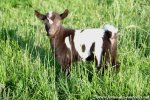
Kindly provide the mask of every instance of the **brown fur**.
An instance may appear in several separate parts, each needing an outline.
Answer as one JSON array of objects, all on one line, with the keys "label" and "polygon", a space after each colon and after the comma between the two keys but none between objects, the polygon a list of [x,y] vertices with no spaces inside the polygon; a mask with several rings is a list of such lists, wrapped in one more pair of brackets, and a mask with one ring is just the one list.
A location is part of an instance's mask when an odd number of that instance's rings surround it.
[{"label": "brown fur", "polygon": [[103,46],[103,59],[105,63],[103,64],[105,65],[100,65],[103,67],[107,69],[107,68],[110,63],[112,67],[113,66],[115,69],[119,70],[120,64],[117,60],[117,35],[115,34],[116,35],[112,37],[112,33],[108,31],[106,31],[104,36],[103,39],[103,43],[104,41]]},{"label": "brown fur", "polygon": [[[62,27],[61,26],[60,30],[56,31],[59,33],[56,33],[55,37],[49,39],[51,39],[51,44],[53,51],[54,53],[55,51],[55,54],[56,58],[62,67],[62,70],[66,71],[66,70],[70,69],[70,67],[71,63],[76,61],[80,59],[79,55],[75,49],[74,42],[73,44],[74,34],[74,30],[70,29],[65,29]],[[67,47],[65,43],[65,38],[68,37],[69,37],[70,42],[71,46],[71,50],[68,48]]]}]

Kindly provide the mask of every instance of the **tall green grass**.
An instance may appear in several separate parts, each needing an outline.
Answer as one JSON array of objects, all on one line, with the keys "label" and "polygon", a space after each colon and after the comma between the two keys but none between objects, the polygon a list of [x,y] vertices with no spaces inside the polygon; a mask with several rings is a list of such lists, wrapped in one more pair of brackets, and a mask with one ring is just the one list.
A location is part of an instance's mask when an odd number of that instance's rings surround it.
[{"label": "tall green grass", "polygon": [[[134,96],[146,96],[146,100],[150,94],[150,9],[150,0],[24,0],[1,0],[0,3],[0,99],[27,100],[42,100],[47,99],[45,100],[62,99],[60,100],[69,99],[79,99],[83,100],[90,99],[102,99],[102,96],[107,97],[113,98],[113,96],[121,97]],[[59,64],[54,65],[54,56],[51,51],[49,40],[46,35],[43,24],[34,16],[34,10],[38,10],[44,13],[51,11],[63,12],[66,8],[69,9],[70,13],[68,17],[62,22],[65,27],[80,29],[81,28],[98,28],[102,26],[107,23],[110,23],[114,25],[119,28],[118,39],[118,51],[119,59],[121,63],[121,67],[119,73],[115,73],[108,70],[108,73],[103,76],[101,74],[97,74],[94,64],[89,62],[85,63],[81,62],[73,64],[70,76],[67,77],[61,72]]]}]

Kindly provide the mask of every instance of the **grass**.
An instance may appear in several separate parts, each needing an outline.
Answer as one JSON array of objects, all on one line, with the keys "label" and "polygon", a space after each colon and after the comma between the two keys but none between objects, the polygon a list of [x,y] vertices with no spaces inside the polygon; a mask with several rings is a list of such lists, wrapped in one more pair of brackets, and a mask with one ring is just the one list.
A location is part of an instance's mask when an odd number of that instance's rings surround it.
[{"label": "grass", "polygon": [[[102,99],[102,96],[109,98],[118,97],[128,99],[124,97],[134,96],[132,97],[140,96],[144,97],[144,95],[146,100],[150,94],[150,9],[150,1],[146,0],[25,0],[1,0],[0,3],[0,99],[25,100],[49,100],[58,99],[62,100],[67,99],[79,99],[83,100],[92,99]],[[118,39],[118,51],[119,59],[121,63],[121,67],[119,73],[115,74],[110,71],[104,76],[97,74],[93,63],[85,63],[81,62],[73,64],[71,73],[70,77],[66,77],[60,70],[60,66],[56,63],[56,66],[54,66],[55,61],[50,47],[49,40],[46,35],[43,24],[34,16],[34,10],[36,9],[44,13],[50,11],[63,12],[67,7],[70,12],[69,16],[63,21],[64,26],[67,27],[79,29],[82,28],[98,28],[102,26],[107,23],[111,23],[119,28]]]}]

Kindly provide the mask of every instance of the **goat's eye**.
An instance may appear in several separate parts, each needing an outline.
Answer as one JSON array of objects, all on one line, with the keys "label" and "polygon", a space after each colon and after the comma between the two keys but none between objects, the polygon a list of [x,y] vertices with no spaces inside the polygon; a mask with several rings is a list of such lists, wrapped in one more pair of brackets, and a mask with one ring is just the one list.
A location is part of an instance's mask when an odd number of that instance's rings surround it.
[{"label": "goat's eye", "polygon": [[46,24],[49,22],[47,18],[46,17],[43,21],[45,25]]}]

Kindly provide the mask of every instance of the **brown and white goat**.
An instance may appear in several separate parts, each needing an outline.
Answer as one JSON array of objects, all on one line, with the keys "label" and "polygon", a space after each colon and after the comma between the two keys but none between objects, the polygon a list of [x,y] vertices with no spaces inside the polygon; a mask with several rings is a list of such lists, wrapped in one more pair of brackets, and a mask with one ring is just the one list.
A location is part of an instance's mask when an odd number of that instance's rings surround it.
[{"label": "brown and white goat", "polygon": [[68,72],[70,68],[72,62],[73,62],[81,60],[85,61],[88,60],[92,60],[96,59],[97,68],[100,69],[102,65],[102,58],[104,58],[104,65],[106,65],[110,64],[114,67],[117,63],[116,59],[117,47],[117,38],[116,34],[118,30],[113,26],[111,25],[106,25],[102,28],[92,29],[79,30],[64,28],[61,24],[61,20],[63,20],[68,15],[68,11],[67,9],[61,14],[59,14],[55,12],[51,12],[44,14],[39,13],[41,12],[35,11],[35,14],[37,17],[38,18],[44,22],[46,31],[47,31],[47,36],[48,36],[50,40],[51,46],[55,54],[55,56],[59,63],[62,67],[62,71],[63,70]]}]

